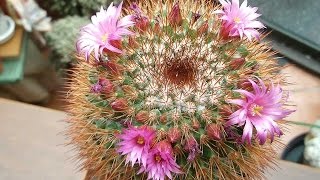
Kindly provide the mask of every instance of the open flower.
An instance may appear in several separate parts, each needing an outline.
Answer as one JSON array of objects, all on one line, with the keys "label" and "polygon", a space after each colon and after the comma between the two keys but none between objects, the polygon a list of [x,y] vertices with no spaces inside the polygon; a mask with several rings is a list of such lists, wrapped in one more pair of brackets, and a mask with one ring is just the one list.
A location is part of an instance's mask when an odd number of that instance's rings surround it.
[{"label": "open flower", "polygon": [[141,163],[142,163],[145,168],[151,144],[153,141],[155,137],[155,132],[151,127],[147,126],[137,127],[129,127],[128,129],[124,129],[122,133],[122,134],[118,135],[121,140],[122,141],[118,143],[118,147],[119,146],[117,151],[123,155],[127,155],[126,159],[126,163],[131,162],[133,167],[136,162]]},{"label": "open flower", "polygon": [[90,55],[93,50],[95,58],[99,61],[99,58],[102,53],[102,51],[106,49],[110,51],[118,53],[122,53],[122,51],[113,45],[116,41],[121,41],[122,37],[126,35],[132,35],[133,33],[126,28],[134,25],[131,14],[119,19],[122,7],[122,1],[118,7],[113,6],[112,2],[106,11],[102,6],[101,10],[91,17],[92,23],[87,25],[82,28],[80,32],[80,36],[77,41],[77,49],[78,53],[83,53],[87,61]]},{"label": "open flower", "polygon": [[223,20],[222,25],[221,34],[223,38],[230,36],[238,36],[242,39],[244,35],[251,41],[254,36],[257,40],[259,37],[259,33],[256,29],[264,28],[265,26],[260,22],[255,19],[261,15],[256,13],[256,12],[258,8],[257,7],[253,7],[247,6],[247,0],[245,0],[239,7],[239,0],[232,0],[232,3],[228,0],[227,1],[223,0],[219,0],[223,7],[223,10],[219,10],[215,11],[215,13],[223,15],[219,18]]},{"label": "open flower", "polygon": [[260,87],[254,81],[250,80],[249,81],[254,89],[253,93],[248,91],[240,89],[234,91],[238,92],[244,96],[242,99],[237,99],[229,100],[229,102],[240,106],[239,109],[229,116],[229,121],[226,122],[226,128],[233,125],[244,126],[242,138],[242,142],[246,142],[251,143],[251,140],[253,132],[253,125],[257,132],[257,136],[260,141],[260,144],[264,144],[266,141],[268,133],[272,142],[274,138],[274,134],[281,135],[283,134],[275,121],[282,119],[294,111],[287,110],[282,107],[285,100],[282,96],[283,92],[279,85],[275,87],[272,83],[271,87],[267,88],[259,78],[259,83]]},{"label": "open flower", "polygon": [[162,141],[158,143],[157,143],[154,148],[150,150],[147,161],[147,166],[145,167],[141,167],[139,173],[146,172],[148,173],[148,179],[159,180],[164,180],[166,176],[170,179],[172,179],[172,177],[171,172],[176,173],[181,173],[179,165],[175,162],[175,160],[173,156],[173,151],[171,145],[171,144],[166,141]]}]

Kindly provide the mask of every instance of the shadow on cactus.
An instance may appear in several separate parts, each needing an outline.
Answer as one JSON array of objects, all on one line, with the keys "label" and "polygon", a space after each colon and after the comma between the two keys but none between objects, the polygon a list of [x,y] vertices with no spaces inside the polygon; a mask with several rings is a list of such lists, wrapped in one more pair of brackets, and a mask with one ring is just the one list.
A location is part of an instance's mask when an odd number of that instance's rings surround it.
[{"label": "shadow on cactus", "polygon": [[192,1],[144,1],[140,3],[129,2],[127,7],[122,8],[122,3],[117,7],[112,4],[106,9],[102,9],[91,18],[92,23],[82,28],[77,42],[78,62],[71,79],[69,97],[70,104],[68,110],[70,115],[67,135],[79,153],[77,158],[81,163],[81,168],[93,172],[92,177],[106,179],[263,179],[265,169],[274,166],[276,154],[274,148],[281,144],[278,139],[283,133],[283,119],[293,111],[285,109],[287,94],[280,86],[286,83],[278,72],[278,68],[269,45],[260,41],[259,29],[264,27],[257,19],[257,8],[248,7],[246,1],[240,5],[238,0],[228,1],[220,0],[222,6],[216,6],[205,0]]}]

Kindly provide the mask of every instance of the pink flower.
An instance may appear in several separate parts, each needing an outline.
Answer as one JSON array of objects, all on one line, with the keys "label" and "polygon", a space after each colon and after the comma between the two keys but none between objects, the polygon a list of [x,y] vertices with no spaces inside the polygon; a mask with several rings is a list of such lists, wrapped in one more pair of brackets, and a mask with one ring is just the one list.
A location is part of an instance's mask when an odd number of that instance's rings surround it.
[{"label": "pink flower", "polygon": [[93,50],[95,58],[99,61],[99,58],[102,53],[102,51],[106,49],[110,51],[118,53],[122,53],[123,52],[112,44],[113,41],[121,41],[122,37],[126,35],[132,35],[133,33],[126,28],[134,25],[134,22],[132,20],[132,16],[130,15],[124,17],[119,20],[120,15],[122,6],[122,1],[118,7],[113,6],[112,2],[106,11],[102,6],[99,13],[98,11],[95,16],[94,14],[91,18],[92,23],[87,25],[82,28],[80,32],[80,36],[78,39],[76,44],[78,53],[83,53],[87,61],[90,55]]},{"label": "pink flower", "polygon": [[265,144],[268,134],[269,134],[272,143],[274,138],[274,134],[281,135],[283,134],[275,121],[282,119],[294,111],[287,110],[282,107],[286,100],[283,96],[283,91],[278,84],[275,88],[273,84],[268,89],[260,79],[259,80],[260,88],[253,80],[249,80],[255,92],[249,92],[245,90],[240,89],[235,91],[239,93],[244,96],[242,99],[237,99],[229,100],[229,102],[240,106],[239,109],[229,116],[229,121],[226,122],[226,128],[233,125],[244,126],[242,138],[242,142],[247,141],[250,145],[253,132],[253,125],[257,132],[257,136],[261,144]]},{"label": "pink flower", "polygon": [[147,160],[150,147],[156,135],[154,130],[151,127],[147,126],[142,126],[137,128],[132,126],[127,129],[122,130],[124,131],[119,135],[120,140],[122,141],[118,143],[118,147],[119,146],[117,151],[123,155],[127,155],[126,159],[126,163],[131,162],[133,167],[136,162],[141,163],[142,163],[145,168],[146,166]]},{"label": "pink flower", "polygon": [[225,38],[229,36],[238,36],[242,39],[244,34],[251,41],[254,36],[257,40],[259,37],[259,33],[256,29],[264,28],[265,26],[260,22],[255,19],[261,15],[256,13],[256,12],[258,8],[257,7],[253,7],[247,6],[247,0],[244,0],[244,1],[239,8],[239,0],[232,0],[232,3],[228,0],[227,1],[223,0],[219,0],[223,7],[223,10],[219,10],[215,11],[215,13],[223,15],[219,18],[223,20],[222,24],[221,35]]},{"label": "pink flower", "polygon": [[176,173],[183,173],[178,169],[180,168],[173,157],[173,151],[171,145],[171,144],[166,141],[162,141],[158,143],[157,143],[154,148],[150,150],[149,155],[148,153],[147,166],[145,167],[141,167],[140,171],[137,173],[147,172],[148,174],[148,179],[160,180],[164,180],[166,176],[170,179],[172,179],[172,177],[171,172]]},{"label": "pink flower", "polygon": [[200,148],[199,150],[199,146],[197,142],[194,138],[195,137],[191,137],[187,139],[185,144],[184,147],[185,150],[188,151],[189,155],[188,154],[187,160],[190,162],[194,161],[194,160],[199,153],[201,153]]}]

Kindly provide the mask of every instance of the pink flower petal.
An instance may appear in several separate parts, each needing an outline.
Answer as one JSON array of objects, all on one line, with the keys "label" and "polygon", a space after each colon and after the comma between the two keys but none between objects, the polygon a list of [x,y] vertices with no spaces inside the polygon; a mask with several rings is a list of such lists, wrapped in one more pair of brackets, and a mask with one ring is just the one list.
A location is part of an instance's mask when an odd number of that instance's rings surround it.
[{"label": "pink flower petal", "polygon": [[220,19],[223,21],[222,26],[223,26],[222,30],[222,34],[227,34],[230,36],[234,37],[239,36],[242,40],[245,35],[250,41],[254,38],[259,39],[259,34],[257,30],[256,32],[256,29],[260,29],[266,27],[260,22],[255,20],[261,15],[256,13],[257,9],[256,7],[251,8],[253,7],[248,6],[247,1],[248,0],[246,0],[242,3],[240,7],[239,6],[239,0],[232,0],[231,4],[230,1],[220,0],[220,2],[223,6],[223,10],[216,10],[214,13],[221,15]]},{"label": "pink flower petal", "polygon": [[270,87],[266,87],[264,83],[261,79],[258,79],[258,84],[252,80],[248,81],[252,84],[253,92],[249,92],[241,89],[235,91],[241,93],[244,97],[240,99],[236,99],[228,100],[228,102],[241,106],[240,108],[229,116],[229,120],[225,124],[226,127],[236,125],[240,127],[244,125],[243,133],[242,138],[242,142],[246,142],[251,143],[252,136],[254,127],[257,132],[257,137],[260,141],[260,144],[265,144],[268,133],[272,142],[274,138],[274,134],[281,135],[283,134],[276,122],[276,121],[284,118],[288,115],[294,111],[283,109],[283,103],[285,103],[286,99],[283,99],[283,93],[280,86],[278,84],[276,87],[272,84]]},{"label": "pink flower petal", "polygon": [[125,36],[134,34],[126,28],[128,28],[134,25],[134,23],[131,19],[130,15],[124,17],[119,20],[121,12],[122,6],[122,1],[119,6],[115,7],[112,2],[109,7],[105,10],[101,7],[100,11],[91,17],[92,23],[85,26],[81,29],[79,37],[76,44],[77,46],[77,50],[79,54],[84,54],[87,61],[88,60],[93,50],[94,56],[97,61],[98,61],[105,48],[113,52],[122,53],[121,50],[111,45],[110,42],[112,40],[121,40]]}]

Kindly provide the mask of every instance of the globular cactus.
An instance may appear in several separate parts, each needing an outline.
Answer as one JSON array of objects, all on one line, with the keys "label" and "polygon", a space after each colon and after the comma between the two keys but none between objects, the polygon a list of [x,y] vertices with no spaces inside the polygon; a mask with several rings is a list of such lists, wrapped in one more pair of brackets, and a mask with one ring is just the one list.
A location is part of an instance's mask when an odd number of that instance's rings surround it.
[{"label": "globular cactus", "polygon": [[256,8],[248,7],[246,1],[240,6],[238,0],[228,1],[220,0],[222,6],[217,6],[206,0],[164,1],[151,1],[145,0],[138,3],[129,2],[127,8],[122,8],[122,3],[117,7],[110,5],[107,10],[102,9],[91,19],[92,23],[82,28],[77,44],[79,62],[73,71],[68,96],[69,127],[66,132],[72,144],[79,151],[78,158],[83,169],[92,171],[94,177],[102,179],[235,179],[263,179],[265,169],[274,165],[276,153],[271,143],[277,144],[282,133],[282,120],[293,111],[285,110],[286,97],[280,86],[286,82],[278,72],[279,68],[269,45],[261,41],[257,30],[264,27],[257,19]]}]

